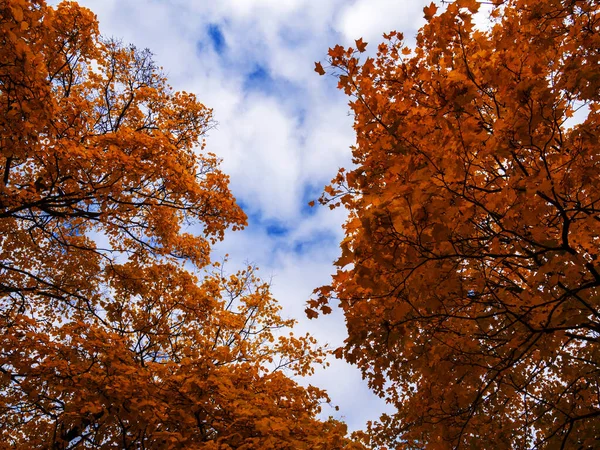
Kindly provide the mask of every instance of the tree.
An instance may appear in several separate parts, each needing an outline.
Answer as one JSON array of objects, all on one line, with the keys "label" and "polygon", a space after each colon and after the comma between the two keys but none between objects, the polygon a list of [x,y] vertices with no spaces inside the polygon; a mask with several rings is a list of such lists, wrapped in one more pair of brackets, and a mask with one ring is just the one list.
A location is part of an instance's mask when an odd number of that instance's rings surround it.
[{"label": "tree", "polygon": [[[390,32],[374,57],[360,60],[366,44],[357,40],[357,50],[337,46],[329,51],[329,69],[339,77],[339,88],[352,97],[356,143],[352,149],[355,168],[340,171],[320,201],[334,206],[342,204],[350,211],[333,284],[317,289],[307,311],[310,317],[329,311],[331,298],[338,298],[345,314],[349,336],[337,353],[360,368],[375,392],[394,405],[397,410],[369,428],[373,443],[398,448],[480,448],[493,441],[493,448],[591,448],[599,445],[600,427],[600,202],[599,173],[600,18],[597,0],[494,0],[488,28],[474,26],[474,15],[481,7],[475,0],[455,0],[439,12],[433,3],[424,9],[427,24],[419,31],[414,50],[403,45],[401,32]],[[589,111],[578,124],[568,120],[579,108]]]},{"label": "tree", "polygon": [[43,0],[5,0],[0,6],[0,125],[2,177],[0,189],[0,443],[14,449],[134,448],[155,449],[266,449],[359,448],[345,439],[346,426],[333,420],[320,421],[315,418],[327,394],[317,388],[300,386],[289,376],[310,374],[313,363],[322,363],[325,354],[309,336],[295,337],[288,332],[294,321],[282,319],[266,284],[257,278],[253,267],[227,277],[218,263],[210,265],[210,248],[228,228],[241,229],[247,220],[228,189],[228,178],[219,170],[217,157],[205,151],[202,137],[211,124],[211,112],[190,94],[172,91],[153,62],[151,52],[100,38],[94,14],[70,1],[49,8]]}]

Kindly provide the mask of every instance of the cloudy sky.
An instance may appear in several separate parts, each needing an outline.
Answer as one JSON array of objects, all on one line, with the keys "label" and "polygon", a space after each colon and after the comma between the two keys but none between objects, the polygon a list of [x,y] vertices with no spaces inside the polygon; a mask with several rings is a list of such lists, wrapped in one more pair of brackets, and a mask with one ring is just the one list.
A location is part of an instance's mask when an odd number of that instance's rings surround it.
[{"label": "cloudy sky", "polygon": [[[226,253],[230,255],[228,269],[233,272],[248,262],[258,264],[262,278],[271,279],[273,292],[284,307],[284,315],[299,320],[298,330],[311,332],[323,343],[338,347],[346,336],[343,316],[338,312],[319,320],[308,321],[304,315],[305,303],[314,288],[328,282],[339,247],[344,211],[320,207],[310,208],[306,203],[318,197],[323,187],[336,173],[338,168],[350,166],[350,146],[354,141],[347,99],[336,87],[336,80],[332,76],[320,77],[313,71],[315,61],[324,61],[328,48],[336,44],[353,45],[353,40],[362,37],[374,52],[384,32],[402,30],[410,43],[423,23],[422,10],[429,0],[81,0],[80,4],[88,7],[97,14],[102,34],[152,50],[174,89],[194,92],[205,105],[212,108],[218,125],[208,134],[208,149],[223,158],[222,169],[231,176],[231,189],[249,217],[249,227],[242,232],[230,233],[216,249],[215,260]],[[370,393],[357,370],[340,361],[333,360],[330,367],[317,373],[310,382],[326,389],[339,411],[326,407],[323,414],[345,419],[351,429],[362,429],[366,421],[376,419],[386,406]]]}]

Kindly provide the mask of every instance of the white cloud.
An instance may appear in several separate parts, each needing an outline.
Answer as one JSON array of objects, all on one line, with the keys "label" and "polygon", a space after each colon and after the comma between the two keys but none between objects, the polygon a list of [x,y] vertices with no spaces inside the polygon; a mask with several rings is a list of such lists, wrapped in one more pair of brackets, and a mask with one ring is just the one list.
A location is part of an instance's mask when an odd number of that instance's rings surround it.
[{"label": "white cloud", "polygon": [[252,98],[242,104],[240,110],[236,111],[235,115],[222,120],[219,132],[227,136],[228,147],[222,147],[222,154],[225,159],[224,166],[228,173],[244,175],[232,179],[232,185],[236,191],[243,193],[242,200],[256,204],[267,217],[290,217],[296,210],[296,193],[302,187],[292,181],[299,179],[299,156],[296,150],[299,145],[293,133],[295,126],[294,119],[282,109],[281,105],[271,98]]},{"label": "white cloud", "polygon": [[382,34],[393,30],[404,32],[408,39],[424,24],[423,13],[423,7],[429,4],[431,0],[400,1],[396,0],[357,0],[353,2],[348,2],[339,17],[338,28],[349,42],[362,37],[364,41],[376,43],[382,40]]}]

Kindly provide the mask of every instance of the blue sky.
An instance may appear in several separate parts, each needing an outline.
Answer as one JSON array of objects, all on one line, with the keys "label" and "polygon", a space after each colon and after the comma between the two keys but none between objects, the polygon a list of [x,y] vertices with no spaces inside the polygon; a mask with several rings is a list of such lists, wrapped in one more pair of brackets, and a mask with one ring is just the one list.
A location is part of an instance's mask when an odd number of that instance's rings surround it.
[{"label": "blue sky", "polygon": [[[215,250],[214,260],[229,254],[228,268],[233,271],[249,262],[259,265],[261,277],[271,281],[274,295],[284,307],[283,314],[298,320],[298,331],[309,331],[323,343],[338,347],[345,337],[345,321],[339,310],[317,321],[309,321],[304,315],[305,303],[314,288],[327,283],[333,270],[332,261],[337,259],[345,212],[322,207],[310,208],[306,204],[319,196],[322,188],[336,174],[338,167],[350,167],[350,148],[354,140],[347,98],[335,88],[336,80],[331,76],[319,77],[313,70],[315,61],[324,60],[329,47],[337,44],[350,45],[359,37],[370,43],[370,52],[375,51],[383,33],[394,29],[403,32],[411,42],[422,23],[422,9],[430,0],[96,0],[79,0],[98,15],[101,33],[152,50],[174,89],[194,92],[203,103],[213,109],[217,126],[208,133],[207,149],[223,159],[222,168],[231,178],[231,189],[250,218],[247,230],[228,234]],[[385,408],[384,404],[370,393],[357,370],[338,360],[332,360],[329,368],[317,372],[308,382],[326,389],[339,411],[325,406],[323,414],[343,418],[352,430],[363,428],[366,421],[376,419]]]}]

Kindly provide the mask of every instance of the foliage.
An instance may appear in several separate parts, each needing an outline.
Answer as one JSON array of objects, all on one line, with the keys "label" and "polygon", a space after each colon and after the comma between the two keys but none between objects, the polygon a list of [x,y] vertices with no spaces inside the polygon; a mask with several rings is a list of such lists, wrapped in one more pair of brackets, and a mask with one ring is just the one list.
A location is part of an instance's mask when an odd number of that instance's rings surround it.
[{"label": "foliage", "polygon": [[[329,69],[339,77],[339,88],[352,97],[357,142],[353,149],[354,169],[340,172],[320,201],[334,206],[343,204],[350,212],[332,285],[317,289],[307,311],[313,317],[333,298],[338,298],[345,313],[349,336],[338,355],[360,367],[373,389],[397,408],[370,428],[373,443],[398,448],[481,448],[491,441],[494,448],[590,448],[599,445],[600,427],[600,195],[599,178],[600,14],[596,0],[494,0],[488,28],[474,26],[474,15],[481,5],[474,0],[455,0],[438,12],[434,3],[424,9],[427,23],[419,32],[414,49],[404,46],[400,32],[389,33],[374,58],[360,59],[365,43],[357,41],[358,50],[337,46],[330,50]],[[578,125],[569,120],[578,108],[588,113]],[[320,63],[315,70],[325,72]]]},{"label": "foliage", "polygon": [[320,422],[315,417],[327,395],[314,387],[303,388],[288,376],[309,374],[313,363],[322,363],[324,353],[309,336],[294,337],[287,331],[294,321],[282,319],[266,284],[257,279],[253,268],[225,277],[218,264],[210,266],[210,248],[228,228],[241,229],[246,219],[228,189],[228,178],[219,170],[217,157],[204,151],[202,137],[211,123],[211,112],[190,94],[172,91],[153,62],[150,53],[99,38],[95,15],[69,1],[51,9],[41,0],[5,0],[0,5],[0,143],[2,167],[0,193],[0,443],[14,449],[128,448],[161,449],[312,449],[359,448],[345,439],[345,425],[332,420]]}]

